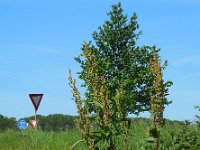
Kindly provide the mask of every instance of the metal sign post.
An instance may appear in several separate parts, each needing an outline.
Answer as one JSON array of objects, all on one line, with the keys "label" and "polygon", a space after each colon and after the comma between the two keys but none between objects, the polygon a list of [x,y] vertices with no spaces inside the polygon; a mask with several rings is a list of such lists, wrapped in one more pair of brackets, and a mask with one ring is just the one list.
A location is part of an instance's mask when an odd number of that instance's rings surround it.
[{"label": "metal sign post", "polygon": [[36,120],[36,109],[35,111],[35,122]]}]

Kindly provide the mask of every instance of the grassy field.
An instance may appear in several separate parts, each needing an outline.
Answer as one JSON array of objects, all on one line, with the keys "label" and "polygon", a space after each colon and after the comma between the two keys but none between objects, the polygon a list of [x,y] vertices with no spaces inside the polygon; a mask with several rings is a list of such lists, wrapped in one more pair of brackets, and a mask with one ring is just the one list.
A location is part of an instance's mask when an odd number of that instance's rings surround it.
[{"label": "grassy field", "polygon": [[[76,142],[81,139],[79,134],[75,131],[69,130],[58,132],[47,132],[39,130],[29,129],[27,129],[23,131],[18,131],[8,130],[5,132],[0,133],[0,150],[14,150],[12,149],[21,150],[69,150],[70,147]],[[138,120],[137,122],[133,122],[131,127],[129,131],[129,144],[130,150],[143,150],[147,144],[146,140],[149,123],[143,120]],[[172,139],[171,135],[173,132],[175,136],[179,134],[183,130],[183,126],[179,123],[173,122],[167,122],[165,126],[163,127],[161,136],[164,143],[162,147],[165,149],[171,145],[172,145]],[[118,143],[119,150],[123,150],[125,146],[124,138],[123,137],[119,137],[117,144]],[[76,150],[87,150],[85,143],[81,143],[77,145]],[[198,132],[197,131],[195,126],[190,126],[191,130],[191,134],[192,133]]]},{"label": "grassy field", "polygon": [[[3,150],[9,150],[13,149],[20,150],[63,150],[68,150],[70,146],[74,144],[79,138],[80,140],[79,134],[76,132],[69,131],[59,132],[46,132],[39,130],[31,129],[27,129],[23,131],[17,131],[9,130],[3,133],[0,133],[0,149]],[[81,145],[82,149],[85,149],[83,145]]]}]

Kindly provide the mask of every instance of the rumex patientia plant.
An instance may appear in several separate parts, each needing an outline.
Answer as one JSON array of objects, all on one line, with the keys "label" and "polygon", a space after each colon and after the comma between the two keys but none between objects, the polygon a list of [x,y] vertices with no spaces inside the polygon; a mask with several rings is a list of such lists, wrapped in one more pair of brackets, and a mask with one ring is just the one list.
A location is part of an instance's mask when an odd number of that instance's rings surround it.
[{"label": "rumex patientia plant", "polygon": [[168,94],[168,87],[172,85],[172,82],[168,81],[169,82],[164,83],[163,79],[162,68],[166,67],[164,66],[162,67],[160,62],[158,54],[159,50],[156,50],[156,48],[154,45],[152,48],[152,56],[150,62],[150,70],[152,74],[153,78],[151,98],[150,108],[151,118],[151,127],[149,130],[150,136],[154,138],[153,143],[155,144],[154,148],[157,150],[159,149],[160,140],[160,136],[161,128],[163,125],[163,114],[165,106],[166,105],[170,104],[171,102],[166,99],[166,97]]},{"label": "rumex patientia plant", "polygon": [[116,91],[116,95],[114,99],[109,99],[107,95],[109,92],[106,79],[103,77],[98,75],[98,68],[92,49],[89,44],[85,43],[83,46],[85,50],[81,55],[86,58],[86,62],[88,66],[86,70],[88,76],[86,82],[90,85],[91,89],[90,95],[88,99],[81,99],[80,94],[76,86],[75,81],[72,80],[71,71],[69,74],[69,84],[71,88],[77,107],[79,116],[76,122],[77,124],[77,128],[80,133],[82,137],[86,142],[88,149],[99,149],[103,145],[104,149],[111,150],[115,150],[117,146],[116,142],[119,135],[124,135],[125,137],[126,149],[128,150],[128,121],[123,113],[124,111],[120,104],[122,99],[121,98],[123,94],[123,86],[120,86]]},{"label": "rumex patientia plant", "polygon": [[[71,88],[71,90],[73,94],[78,112],[78,117],[75,122],[76,122],[76,128],[79,132],[81,135],[82,139],[84,139],[85,140],[89,150],[93,150],[94,146],[94,142],[91,137],[91,133],[93,128],[90,120],[88,116],[87,115],[88,106],[86,102],[86,101],[81,99],[80,93],[77,88],[76,85],[76,80],[73,80],[72,78],[71,69],[69,72],[69,84]],[[73,148],[75,146],[74,144]]]}]

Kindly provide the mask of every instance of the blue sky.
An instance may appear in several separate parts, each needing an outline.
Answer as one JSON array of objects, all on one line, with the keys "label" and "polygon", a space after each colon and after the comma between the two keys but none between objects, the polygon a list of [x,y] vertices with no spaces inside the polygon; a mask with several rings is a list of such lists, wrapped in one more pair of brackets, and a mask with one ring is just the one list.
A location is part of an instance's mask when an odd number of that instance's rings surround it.
[{"label": "blue sky", "polygon": [[[76,72],[80,70],[79,64],[76,63],[73,58],[81,52],[80,48],[83,41],[87,41],[92,40],[91,33],[108,18],[106,14],[111,9],[111,5],[119,2],[114,0],[60,0],[0,0],[0,114],[10,117],[15,117],[17,118],[34,115],[34,109],[30,100],[28,94],[33,93],[43,93],[44,97],[38,110],[39,114],[46,115],[56,113],[60,113],[72,115],[76,115],[76,109],[68,84],[68,69],[71,68],[73,73],[74,78],[76,78]],[[199,39],[200,35],[200,1],[196,0],[153,0],[149,1],[143,0],[125,0],[121,2],[125,13],[130,17],[133,12],[137,12],[138,22],[143,33],[137,44],[148,45],[155,45],[161,49],[161,60],[169,60],[169,65],[164,72],[164,80],[172,80],[174,84],[170,91],[169,99],[173,100],[172,104],[166,107],[164,115],[166,118],[180,120],[189,119],[194,121],[194,117],[198,112],[192,107],[200,104],[200,53],[199,49],[200,45]],[[141,115],[148,117],[149,113]]]}]

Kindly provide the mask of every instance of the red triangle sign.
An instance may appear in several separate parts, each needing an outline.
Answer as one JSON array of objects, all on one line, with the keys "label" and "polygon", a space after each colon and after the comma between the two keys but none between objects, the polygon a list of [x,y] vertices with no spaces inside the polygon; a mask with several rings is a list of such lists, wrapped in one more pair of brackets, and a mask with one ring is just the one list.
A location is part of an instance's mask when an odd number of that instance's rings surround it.
[{"label": "red triangle sign", "polygon": [[37,111],[43,96],[43,94],[29,94],[29,96],[35,108],[35,111]]}]

